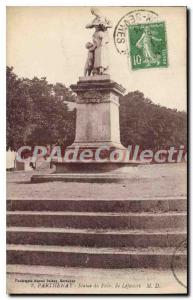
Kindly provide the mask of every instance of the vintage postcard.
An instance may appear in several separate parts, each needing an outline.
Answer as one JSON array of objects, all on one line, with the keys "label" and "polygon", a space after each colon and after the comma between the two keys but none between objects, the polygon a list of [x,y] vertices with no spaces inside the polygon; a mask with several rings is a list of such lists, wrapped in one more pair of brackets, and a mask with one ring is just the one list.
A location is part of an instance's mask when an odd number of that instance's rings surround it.
[{"label": "vintage postcard", "polygon": [[65,7],[7,6],[7,15],[7,173],[7,294],[187,294],[187,131],[187,7]]}]

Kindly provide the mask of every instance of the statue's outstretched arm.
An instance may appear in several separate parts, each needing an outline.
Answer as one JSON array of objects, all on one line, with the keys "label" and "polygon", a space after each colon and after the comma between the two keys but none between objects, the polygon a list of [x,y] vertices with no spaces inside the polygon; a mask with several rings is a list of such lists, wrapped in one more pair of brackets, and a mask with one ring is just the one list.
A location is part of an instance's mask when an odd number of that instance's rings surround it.
[{"label": "statue's outstretched arm", "polygon": [[93,23],[88,23],[85,27],[86,29],[93,28]]},{"label": "statue's outstretched arm", "polygon": [[89,48],[90,51],[94,51],[96,49],[97,45],[94,43],[92,47]]}]

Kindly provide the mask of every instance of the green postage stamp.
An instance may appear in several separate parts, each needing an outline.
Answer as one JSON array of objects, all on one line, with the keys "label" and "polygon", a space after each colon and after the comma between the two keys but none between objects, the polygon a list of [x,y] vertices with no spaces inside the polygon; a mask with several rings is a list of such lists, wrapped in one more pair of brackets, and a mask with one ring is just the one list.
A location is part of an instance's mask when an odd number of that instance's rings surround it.
[{"label": "green postage stamp", "polygon": [[157,23],[151,23],[131,25],[128,26],[128,30],[130,47],[130,51],[131,65],[133,70],[149,68],[153,68],[166,67],[168,66],[168,61],[167,44],[166,37],[165,22],[159,22]]}]

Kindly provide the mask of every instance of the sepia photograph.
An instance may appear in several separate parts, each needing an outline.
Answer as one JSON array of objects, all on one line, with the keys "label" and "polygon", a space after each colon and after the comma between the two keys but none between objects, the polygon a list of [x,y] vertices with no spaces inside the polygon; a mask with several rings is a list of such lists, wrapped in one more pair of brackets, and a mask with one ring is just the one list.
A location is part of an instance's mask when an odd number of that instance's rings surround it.
[{"label": "sepia photograph", "polygon": [[175,295],[188,295],[187,234],[187,41],[187,7],[183,6],[6,6],[6,206],[6,282],[7,294],[64,294]]}]

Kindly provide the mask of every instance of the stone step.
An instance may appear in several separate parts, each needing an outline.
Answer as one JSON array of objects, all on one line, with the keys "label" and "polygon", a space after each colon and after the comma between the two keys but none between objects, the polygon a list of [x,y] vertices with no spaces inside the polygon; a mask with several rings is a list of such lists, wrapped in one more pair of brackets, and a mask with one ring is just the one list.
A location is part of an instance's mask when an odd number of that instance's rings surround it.
[{"label": "stone step", "polygon": [[176,212],[154,213],[147,212],[137,213],[125,213],[121,212],[117,213],[107,212],[104,213],[100,212],[67,212],[59,211],[55,212],[45,211],[38,212],[32,211],[8,211],[7,214],[7,226],[18,227],[16,226],[25,227],[49,227],[62,228],[66,227],[75,228],[99,228],[103,229],[107,228],[118,229],[122,228],[129,229],[148,229],[175,228],[186,229],[186,225],[187,219],[185,212]]},{"label": "stone step", "polygon": [[7,264],[37,265],[48,266],[78,267],[95,268],[155,268],[166,269],[170,268],[175,259],[175,268],[186,268],[187,259],[186,254],[186,249],[181,249],[181,251],[176,252],[176,248],[139,248],[128,248],[124,247],[120,248],[96,248],[64,246],[30,245],[7,245]]},{"label": "stone step", "polygon": [[[32,175],[31,179],[31,183],[36,184],[34,183],[38,183],[57,182],[55,181],[62,182],[69,182],[96,183],[123,183],[128,181],[130,177],[126,174],[101,174],[93,173],[95,174],[83,173],[61,173],[64,171],[59,169],[58,172],[61,172],[57,174],[57,173],[42,175],[38,174],[34,175]],[[134,165],[132,163],[130,167]]]},{"label": "stone step", "polygon": [[83,211],[88,212],[125,212],[158,211],[165,211],[163,212],[172,211],[186,211],[187,207],[187,201],[185,197],[170,197],[152,198],[133,198],[126,200],[100,200],[88,199],[82,200],[54,199],[7,199],[7,210],[10,211],[19,211],[17,210],[26,211],[75,211],[79,212]]},{"label": "stone step", "polygon": [[140,247],[144,248],[149,247],[177,247],[180,243],[186,239],[186,232],[177,230],[175,231],[170,229],[158,230],[103,230],[98,230],[63,228],[49,228],[35,227],[37,228],[29,227],[7,227],[7,244],[20,244],[43,245],[58,245],[63,246],[67,245],[74,246],[97,247]]}]

